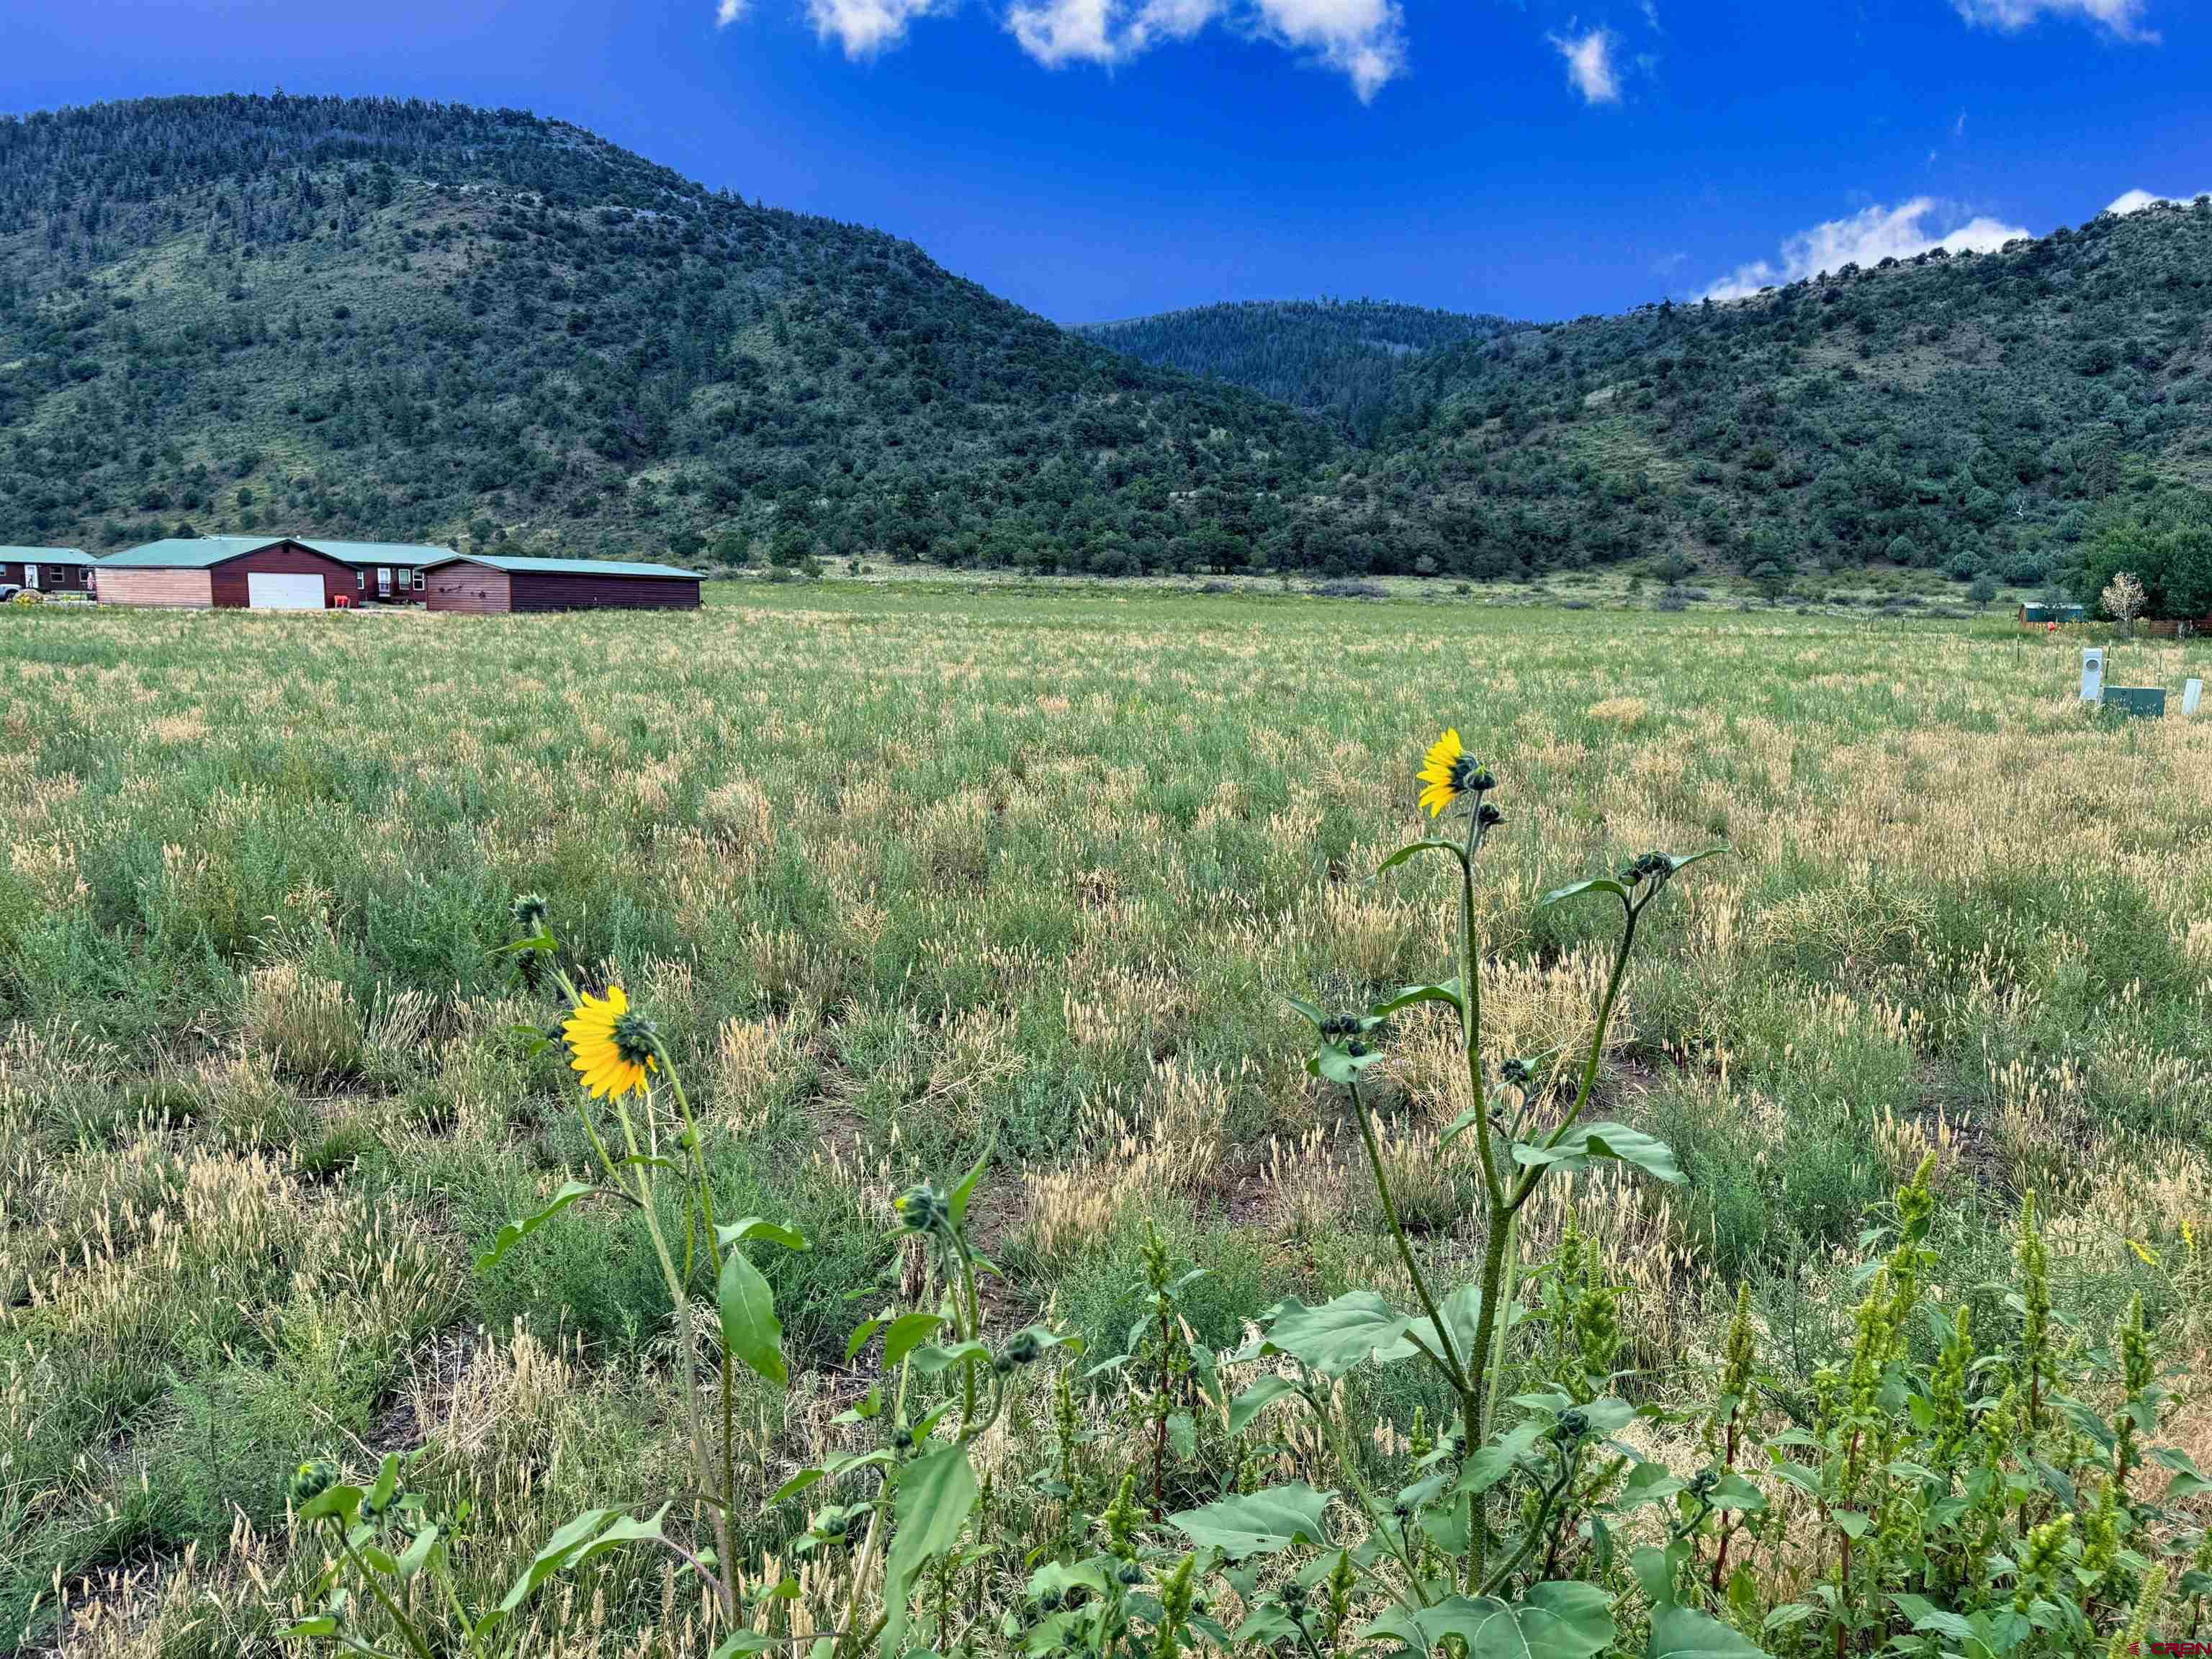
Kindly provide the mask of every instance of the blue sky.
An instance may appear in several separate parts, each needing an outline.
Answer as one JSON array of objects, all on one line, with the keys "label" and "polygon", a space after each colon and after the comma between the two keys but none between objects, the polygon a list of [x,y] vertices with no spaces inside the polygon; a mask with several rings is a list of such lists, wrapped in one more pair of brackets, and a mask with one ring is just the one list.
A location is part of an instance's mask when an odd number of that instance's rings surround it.
[{"label": "blue sky", "polygon": [[2130,191],[2189,195],[2212,188],[2212,12],[2203,0],[386,0],[370,7],[289,0],[0,0],[0,108],[20,111],[103,98],[226,90],[389,94],[517,106],[575,122],[714,186],[911,237],[949,268],[1063,323],[1125,316],[1223,299],[1359,295],[1543,319],[1738,287],[1948,238],[1954,246],[2082,222]]}]

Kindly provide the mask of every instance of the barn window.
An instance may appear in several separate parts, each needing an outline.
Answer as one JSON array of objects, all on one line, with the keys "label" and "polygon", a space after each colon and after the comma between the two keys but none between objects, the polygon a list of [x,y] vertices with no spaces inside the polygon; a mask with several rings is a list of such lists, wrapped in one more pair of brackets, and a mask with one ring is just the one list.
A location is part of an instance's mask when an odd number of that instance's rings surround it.
[{"label": "barn window", "polygon": [[412,573],[412,586],[416,591],[423,591],[426,586],[426,578],[423,571],[418,568]]},{"label": "barn window", "polygon": [[366,592],[366,574],[365,571],[356,570],[356,576],[357,592]]}]

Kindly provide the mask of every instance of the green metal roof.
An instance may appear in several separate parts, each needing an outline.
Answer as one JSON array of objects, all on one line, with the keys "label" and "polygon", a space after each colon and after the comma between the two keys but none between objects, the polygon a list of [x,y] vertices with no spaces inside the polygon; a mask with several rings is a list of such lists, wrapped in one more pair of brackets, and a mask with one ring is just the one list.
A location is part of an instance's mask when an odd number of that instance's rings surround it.
[{"label": "green metal roof", "polygon": [[344,542],[293,538],[302,544],[351,565],[424,565],[457,556],[453,549],[439,545],[359,542]]},{"label": "green metal roof", "polygon": [[80,550],[66,548],[0,546],[0,563],[30,562],[42,564],[81,566],[97,562],[92,556]]},{"label": "green metal roof", "polygon": [[288,539],[283,537],[226,537],[167,538],[113,554],[97,562],[102,568],[204,568],[223,561]]},{"label": "green metal roof", "polygon": [[195,538],[167,538],[111,555],[95,563],[118,568],[204,568],[238,556],[289,541],[351,566],[426,564],[455,556],[451,549],[430,545],[310,540],[298,536],[211,536]]},{"label": "green metal roof", "polygon": [[440,562],[468,562],[509,572],[627,576],[678,577],[700,580],[701,573],[662,564],[589,560],[524,557],[473,554],[449,556]]}]

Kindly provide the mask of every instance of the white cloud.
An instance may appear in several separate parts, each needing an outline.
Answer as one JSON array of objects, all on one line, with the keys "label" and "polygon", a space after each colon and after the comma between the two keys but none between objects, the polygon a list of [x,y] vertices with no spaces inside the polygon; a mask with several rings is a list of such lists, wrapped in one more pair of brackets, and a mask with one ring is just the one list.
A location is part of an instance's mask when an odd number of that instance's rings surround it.
[{"label": "white cloud", "polygon": [[1953,129],[1954,139],[1963,140],[1966,135],[1967,121],[1967,112],[1963,109],[1958,113]]},{"label": "white cloud", "polygon": [[1026,54],[1049,68],[1082,61],[1109,66],[1124,64],[1160,43],[1188,40],[1218,21],[1304,54],[1346,75],[1364,102],[1406,70],[1407,58],[1399,0],[1018,0],[1007,10],[1006,24]]},{"label": "white cloud", "polygon": [[717,27],[726,27],[738,21],[744,14],[749,0],[719,0],[715,19]]},{"label": "white cloud", "polygon": [[2134,213],[2151,206],[2163,204],[2188,204],[2195,200],[2194,197],[2161,197],[2140,189],[2131,189],[2111,203],[2104,211],[2112,214],[2124,216]]},{"label": "white cloud", "polygon": [[1405,71],[1407,62],[1402,15],[1398,0],[1255,0],[1258,33],[1291,49],[1309,52],[1329,66],[1347,75],[1362,102],[1370,101],[1382,86]]},{"label": "white cloud", "polygon": [[1908,258],[1941,246],[1949,251],[1995,252],[2008,241],[2030,235],[2028,230],[1985,216],[1976,216],[1940,233],[1930,233],[1927,222],[1947,216],[1946,205],[1930,198],[1920,196],[1893,208],[1874,205],[1850,217],[1825,222],[1784,240],[1778,264],[1762,259],[1741,266],[1706,289],[1704,297],[1722,301],[1744,297],[1768,286],[1796,281],[1850,264],[1869,266],[1886,258]]},{"label": "white cloud", "polygon": [[849,58],[864,58],[902,41],[909,22],[939,9],[938,0],[807,0],[807,14],[820,39],[837,38]]},{"label": "white cloud", "polygon": [[1570,80],[1588,104],[1613,103],[1620,100],[1620,78],[1612,58],[1613,38],[1607,30],[1599,27],[1580,35],[1551,35],[1551,42],[1566,61]]},{"label": "white cloud", "polygon": [[1956,11],[1968,24],[2009,32],[2021,30],[2044,16],[2081,18],[2094,22],[2121,38],[2155,43],[2159,38],[2156,33],[2144,27],[2142,20],[2147,0],[1951,0]]},{"label": "white cloud", "polygon": [[1222,0],[1145,0],[1138,5],[1125,0],[1039,0],[1011,7],[1006,21],[1025,53],[1049,68],[1079,61],[1110,65],[1127,61],[1163,40],[1185,40],[1200,31],[1219,14]]}]

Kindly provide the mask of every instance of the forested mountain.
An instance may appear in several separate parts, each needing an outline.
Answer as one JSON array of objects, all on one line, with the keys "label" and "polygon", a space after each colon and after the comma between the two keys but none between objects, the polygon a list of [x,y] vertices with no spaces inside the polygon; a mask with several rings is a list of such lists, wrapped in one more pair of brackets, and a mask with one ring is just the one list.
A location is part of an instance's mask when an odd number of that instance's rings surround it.
[{"label": "forested mountain", "polygon": [[[2202,198],[2058,231],[1987,257],[1931,255],[1865,270],[1850,266],[1732,305],[1650,306],[1625,315],[1510,328],[1397,360],[1389,413],[1346,434],[1365,445],[1338,487],[1345,499],[1423,502],[1400,542],[1401,555],[1483,576],[1652,556],[1670,574],[1715,560],[1776,580],[1875,561],[2035,583],[2089,562],[2083,537],[2117,520],[2203,522],[2212,474],[2212,201]],[[1306,347],[1311,318],[1295,308],[1221,307],[1239,313],[1233,331],[1189,325],[1217,312],[1184,313],[1095,331],[1097,337],[1151,358],[1167,355],[1159,341],[1190,341],[1176,361],[1275,392],[1283,361],[1330,363]],[[1312,386],[1304,401],[1334,410],[1360,385],[1356,363],[1340,386]],[[1263,337],[1274,314],[1285,343],[1272,356]]]},{"label": "forested mountain", "polygon": [[1143,362],[1247,386],[1308,410],[1327,413],[1359,441],[1371,444],[1395,437],[1394,421],[1405,421],[1416,430],[1425,420],[1419,398],[1399,396],[1400,376],[1422,353],[1468,342],[1488,340],[1513,326],[1507,319],[1364,300],[1226,303],[1088,326],[1080,331]]},{"label": "forested mountain", "polygon": [[228,97],[117,103],[0,124],[0,537],[107,549],[185,525],[201,532],[283,528],[399,539],[465,538],[536,549],[704,558],[881,553],[1136,568],[1136,545],[1194,557],[1198,491],[1253,501],[1312,477],[1337,442],[1318,422],[1240,389],[1144,368],[995,298],[889,235],[717,195],[568,126],[522,114],[394,101]]},{"label": "forested mountain", "polygon": [[2212,201],[2106,218],[1995,254],[1844,270],[1752,299],[1535,326],[1362,303],[1221,307],[1070,334],[952,276],[892,236],[713,193],[571,126],[522,114],[399,101],[224,97],[119,103],[0,122],[0,542],[111,548],[165,532],[270,530],[718,562],[872,556],[1106,572],[1265,568],[1508,575],[1632,560],[1665,576],[1728,566],[1778,585],[1874,560],[2033,582],[2096,560],[2113,526],[2160,547],[2174,526],[2212,524]]}]

